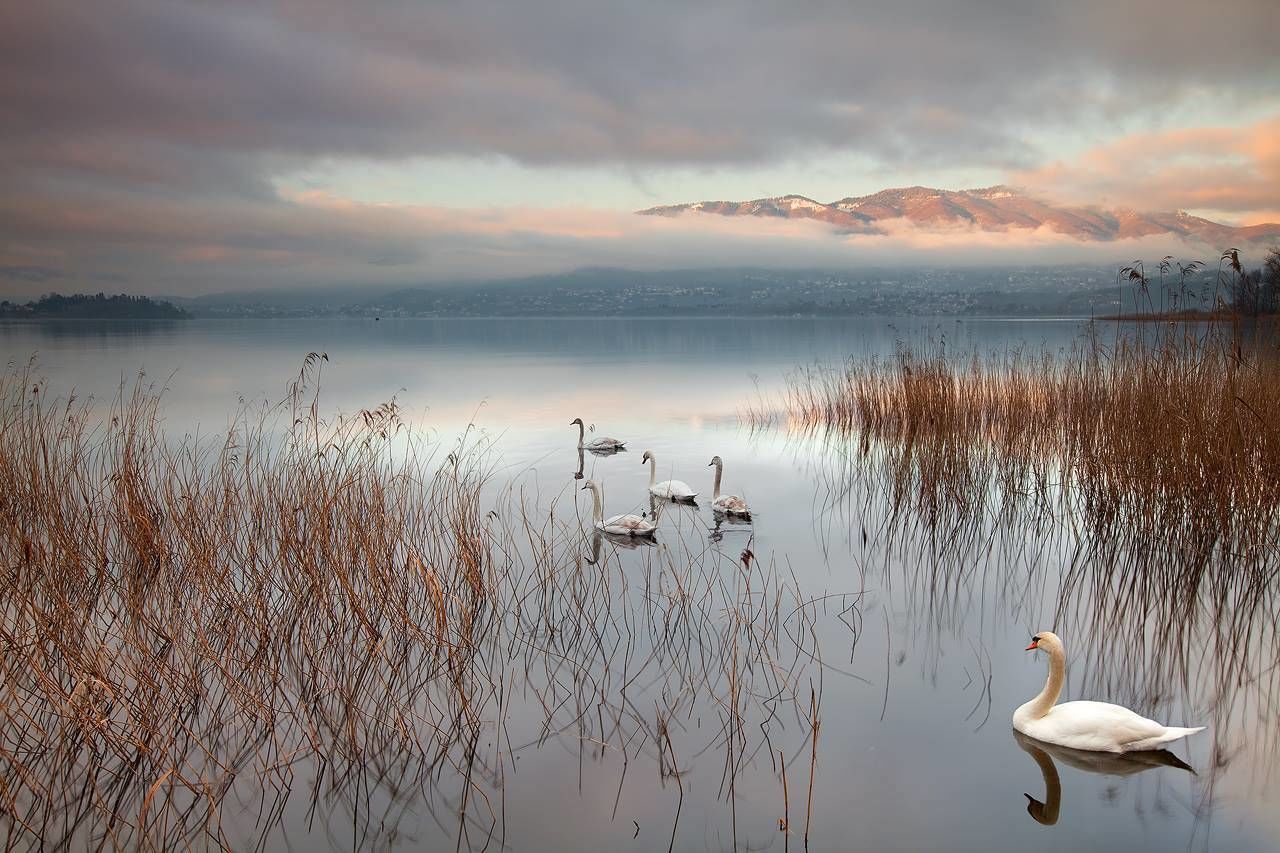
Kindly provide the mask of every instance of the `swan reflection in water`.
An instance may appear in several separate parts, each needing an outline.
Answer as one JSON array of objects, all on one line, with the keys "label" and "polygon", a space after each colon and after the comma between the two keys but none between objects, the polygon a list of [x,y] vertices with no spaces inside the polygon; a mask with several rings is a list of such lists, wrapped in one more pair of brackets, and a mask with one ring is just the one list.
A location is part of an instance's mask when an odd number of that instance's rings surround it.
[{"label": "swan reflection in water", "polygon": [[636,537],[619,534],[611,534],[600,531],[595,531],[591,538],[590,554],[585,561],[590,565],[599,565],[602,547],[605,540],[615,547],[631,550],[656,547],[658,542],[651,537]]},{"label": "swan reflection in water", "polygon": [[752,519],[720,513],[714,513],[714,524],[709,533],[709,540],[714,543],[721,541],[727,532],[753,533]]},{"label": "swan reflection in water", "polygon": [[1162,765],[1194,773],[1194,769],[1168,750],[1154,750],[1124,753],[1113,753],[1078,750],[1038,741],[1014,730],[1013,735],[1019,746],[1033,758],[1042,773],[1046,796],[1043,802],[1026,793],[1027,811],[1035,821],[1043,825],[1054,825],[1058,821],[1061,804],[1061,784],[1054,758],[1067,765],[1091,773],[1114,776],[1130,776]]}]

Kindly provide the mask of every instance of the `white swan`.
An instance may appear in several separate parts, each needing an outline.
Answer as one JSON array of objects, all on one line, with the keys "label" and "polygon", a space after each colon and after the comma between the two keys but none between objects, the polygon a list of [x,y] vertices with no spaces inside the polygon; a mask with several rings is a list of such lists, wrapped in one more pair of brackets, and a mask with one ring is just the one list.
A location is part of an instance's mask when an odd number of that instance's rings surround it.
[{"label": "white swan", "polygon": [[656,458],[651,451],[645,451],[642,460],[642,464],[648,462],[650,469],[649,490],[652,495],[668,500],[690,502],[695,498],[697,493],[685,482],[678,480],[667,480],[660,482],[656,482]]},{"label": "white swan", "polygon": [[578,447],[594,452],[605,452],[622,450],[626,443],[610,437],[598,437],[589,442],[584,443],[585,435],[585,428],[581,418],[576,418],[569,424],[579,426],[579,438]]},{"label": "white swan", "polygon": [[714,466],[716,469],[714,478],[713,497],[711,504],[713,511],[747,519],[751,518],[751,510],[744,499],[736,495],[721,495],[720,491],[723,466],[722,459],[718,455],[713,457],[708,467]]},{"label": "white swan", "polygon": [[1049,656],[1049,674],[1045,687],[1038,696],[1018,708],[1013,715],[1013,726],[1016,731],[1043,742],[1078,750],[1119,753],[1156,749],[1163,745],[1201,731],[1205,727],[1167,727],[1119,705],[1090,701],[1075,701],[1055,705],[1062,689],[1065,670],[1065,652],[1061,639],[1053,632],[1042,632],[1034,636],[1027,650],[1043,649]]},{"label": "white swan", "polygon": [[651,536],[657,530],[657,525],[638,515],[630,514],[618,515],[605,519],[603,515],[603,509],[600,489],[594,481],[588,479],[580,489],[593,491],[593,522],[595,528],[609,534],[631,536]]}]

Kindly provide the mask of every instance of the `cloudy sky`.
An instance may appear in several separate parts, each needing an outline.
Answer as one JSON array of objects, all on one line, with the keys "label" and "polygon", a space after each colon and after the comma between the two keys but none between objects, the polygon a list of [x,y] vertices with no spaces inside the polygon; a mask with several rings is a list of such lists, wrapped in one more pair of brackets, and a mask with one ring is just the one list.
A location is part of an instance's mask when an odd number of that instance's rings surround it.
[{"label": "cloudy sky", "polygon": [[1051,237],[914,236],[891,241],[843,238],[803,223],[661,220],[631,213],[654,204],[800,193],[823,200],[913,184],[959,188],[1008,182],[1058,201],[1151,209],[1185,208],[1235,225],[1280,220],[1280,6],[1276,0],[1050,0],[843,2],[497,2],[153,0],[41,0],[0,3],[0,295],[97,289],[178,294],[279,286],[379,285],[550,271],[588,265],[669,267],[705,263],[850,263],[916,252],[921,259],[1052,259],[1072,250]]}]

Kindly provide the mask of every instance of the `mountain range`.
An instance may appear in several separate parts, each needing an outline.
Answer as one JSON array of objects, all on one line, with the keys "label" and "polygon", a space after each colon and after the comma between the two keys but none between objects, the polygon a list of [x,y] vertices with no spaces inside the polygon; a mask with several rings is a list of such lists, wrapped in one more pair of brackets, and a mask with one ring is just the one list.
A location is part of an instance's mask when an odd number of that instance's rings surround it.
[{"label": "mountain range", "polygon": [[795,194],[740,202],[710,201],[653,207],[636,212],[641,215],[676,216],[692,213],[819,220],[833,225],[839,233],[888,234],[892,223],[904,222],[925,229],[971,228],[983,231],[1046,228],[1081,240],[1102,241],[1158,235],[1172,235],[1220,248],[1243,243],[1280,239],[1280,223],[1234,227],[1182,212],[1140,212],[1133,210],[1055,205],[1006,186],[953,191],[916,186],[883,190],[872,195],[847,197],[828,203]]}]

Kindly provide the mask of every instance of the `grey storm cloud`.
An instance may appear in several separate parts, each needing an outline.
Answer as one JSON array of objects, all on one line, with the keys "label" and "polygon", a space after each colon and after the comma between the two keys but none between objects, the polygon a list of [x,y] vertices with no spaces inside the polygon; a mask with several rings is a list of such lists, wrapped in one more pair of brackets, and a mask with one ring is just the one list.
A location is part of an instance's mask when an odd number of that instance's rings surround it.
[{"label": "grey storm cloud", "polygon": [[[4,5],[0,18],[0,176],[10,198],[0,211],[0,261],[15,266],[12,240],[34,256],[65,234],[85,241],[120,232],[110,251],[146,242],[138,233],[149,222],[151,239],[172,239],[177,223],[199,230],[203,219],[223,242],[253,251],[306,251],[317,239],[346,246],[373,265],[409,263],[419,256],[409,240],[362,233],[307,235],[315,221],[275,195],[270,176],[322,159],[349,157],[388,161],[420,156],[504,156],[526,164],[648,166],[754,164],[825,150],[855,151],[885,164],[1030,168],[1041,158],[1025,141],[1027,128],[1067,128],[1136,111],[1154,112],[1215,93],[1243,100],[1275,91],[1280,75],[1271,54],[1280,25],[1280,4],[1272,0],[1231,0],[1210,6],[1161,0],[841,3],[645,2],[340,2],[333,0],[186,2],[170,0],[46,0]],[[261,238],[234,233],[236,220],[270,221]],[[106,212],[134,222],[104,223]]]},{"label": "grey storm cloud", "polygon": [[[1159,108],[1194,86],[1265,90],[1280,78],[1269,55],[1280,27],[1280,4],[1267,0],[1212,5],[1140,2],[738,3],[468,2],[464,3],[346,2],[47,2],[7,5],[0,43],[6,142],[55,161],[61,156],[50,137],[101,143],[103,161],[129,159],[128,143],[143,143],[138,164],[194,150],[285,157],[501,153],[521,161],[678,163],[756,160],[818,145],[892,153],[911,146],[945,151],[1000,144],[1016,157],[1021,144],[1007,129],[1028,122],[1072,122],[1082,110]],[[1089,80],[1116,81],[1103,105],[1081,97],[1081,84]]]}]

